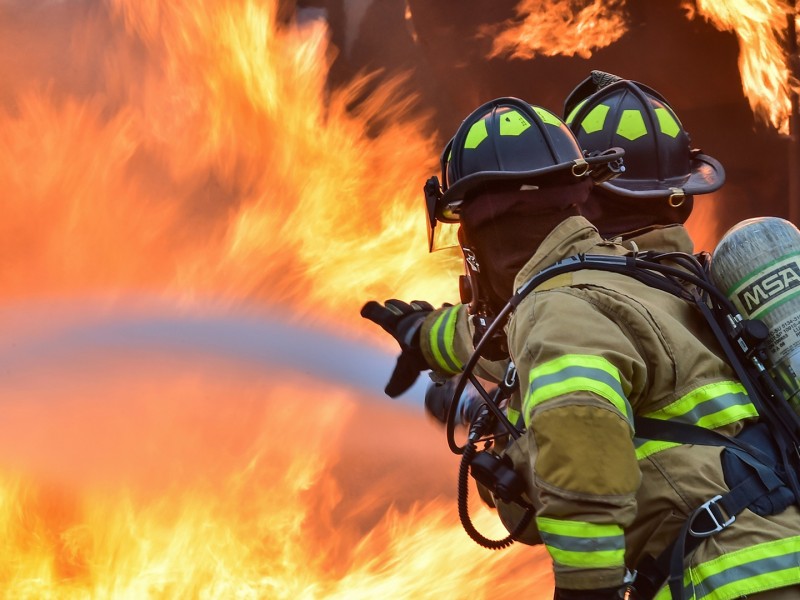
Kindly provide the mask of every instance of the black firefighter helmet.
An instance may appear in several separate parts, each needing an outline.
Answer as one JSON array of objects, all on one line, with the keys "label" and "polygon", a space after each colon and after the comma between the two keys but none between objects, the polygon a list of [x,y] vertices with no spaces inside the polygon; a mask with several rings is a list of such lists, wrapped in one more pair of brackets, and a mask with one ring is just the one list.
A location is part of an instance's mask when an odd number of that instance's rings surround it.
[{"label": "black firefighter helmet", "polygon": [[604,148],[596,152],[583,153],[572,132],[559,117],[545,109],[512,97],[501,97],[486,103],[474,111],[462,122],[455,135],[446,146],[441,156],[441,185],[435,176],[424,185],[429,225],[429,247],[434,250],[436,223],[458,223],[460,206],[489,186],[493,189],[497,186],[532,186],[576,183],[589,176],[598,181],[615,176],[621,169],[623,150]]},{"label": "black firefighter helmet", "polygon": [[685,197],[713,192],[721,187],[725,180],[725,170],[717,160],[691,147],[691,139],[670,105],[662,95],[647,86],[606,73],[595,71],[591,76],[578,85],[565,102],[565,120],[575,134],[582,149],[589,152],[614,146],[625,149],[625,172],[612,181],[606,181],[600,184],[603,189],[617,196],[642,199],[670,198],[670,202],[678,203]]}]

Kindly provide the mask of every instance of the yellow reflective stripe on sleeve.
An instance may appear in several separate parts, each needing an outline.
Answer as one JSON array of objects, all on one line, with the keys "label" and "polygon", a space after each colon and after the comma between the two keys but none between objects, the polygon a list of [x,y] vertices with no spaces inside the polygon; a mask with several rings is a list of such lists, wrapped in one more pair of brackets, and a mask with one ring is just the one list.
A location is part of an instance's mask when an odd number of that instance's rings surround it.
[{"label": "yellow reflective stripe on sleeve", "polygon": [[680,443],[655,440],[649,440],[634,437],[634,443],[637,460],[641,460],[658,452],[681,445]]},{"label": "yellow reflective stripe on sleeve", "polygon": [[633,412],[626,396],[627,392],[623,387],[618,369],[602,356],[569,354],[547,362],[532,369],[529,378],[529,386],[523,401],[523,413],[526,426],[530,426],[531,413],[536,406],[548,400],[578,391],[588,391],[608,400],[628,421],[632,426]]},{"label": "yellow reflective stripe on sleeve", "polygon": [[556,564],[568,567],[591,568],[608,568],[622,566],[624,562],[625,541],[622,528],[615,524],[597,524],[580,521],[557,519],[537,516],[536,521],[539,533],[548,551]]},{"label": "yellow reflective stripe on sleeve", "polygon": [[[741,597],[761,591],[800,584],[800,536],[793,537],[763,543],[727,553],[715,559],[695,566],[687,570],[684,580],[684,587],[687,598],[692,597],[692,589],[697,600],[727,600]],[[664,600],[672,597],[667,586],[654,597],[658,600]]]},{"label": "yellow reflective stripe on sleeve", "polygon": [[458,358],[455,353],[454,346],[454,342],[457,314],[460,306],[454,306],[445,310],[436,320],[429,333],[429,343],[431,350],[438,365],[445,372],[451,374],[457,374],[463,370],[463,364]]}]

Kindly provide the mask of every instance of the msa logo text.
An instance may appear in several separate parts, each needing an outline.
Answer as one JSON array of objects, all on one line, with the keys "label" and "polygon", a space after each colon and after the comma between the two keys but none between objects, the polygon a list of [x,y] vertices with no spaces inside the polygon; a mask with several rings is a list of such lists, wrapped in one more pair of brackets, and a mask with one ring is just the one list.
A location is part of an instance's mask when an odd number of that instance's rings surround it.
[{"label": "msa logo text", "polygon": [[737,293],[738,300],[748,313],[752,313],[756,309],[786,292],[796,288],[800,287],[800,266],[795,262],[778,266],[763,275]]}]

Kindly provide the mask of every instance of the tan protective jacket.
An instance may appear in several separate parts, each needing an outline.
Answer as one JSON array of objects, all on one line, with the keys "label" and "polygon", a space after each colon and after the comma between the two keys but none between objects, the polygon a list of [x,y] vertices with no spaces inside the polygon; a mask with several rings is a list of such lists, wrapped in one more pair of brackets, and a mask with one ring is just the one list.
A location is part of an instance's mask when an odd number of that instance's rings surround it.
[{"label": "tan protective jacket", "polygon": [[[461,303],[456,305],[435,310],[426,320],[422,328],[422,352],[432,369],[443,376],[450,376],[461,372],[473,349],[473,340],[474,330],[467,313],[467,307]],[[623,245],[629,250],[669,252],[693,253],[693,243],[684,226],[676,224],[645,231],[639,235],[634,232],[627,237]],[[481,360],[476,367],[476,374],[490,381],[499,382],[505,371],[506,361],[494,362]]]},{"label": "tan protective jacket", "polygon": [[[684,301],[625,276],[601,271],[582,270],[550,280],[522,301],[508,326],[510,352],[518,370],[520,394],[511,400],[509,417],[519,413],[528,429],[508,450],[517,471],[527,479],[529,500],[535,505],[538,534],[553,558],[556,586],[572,589],[604,588],[622,584],[626,566],[632,569],[646,555],[658,556],[676,537],[689,514],[706,501],[727,491],[721,469],[719,447],[691,446],[635,438],[633,414],[698,425],[733,436],[757,413],[724,359],[700,314]],[[685,579],[688,598],[721,600],[800,583],[800,512],[793,506],[782,514],[764,519],[745,509],[732,526],[702,543],[692,557]],[[572,217],[559,224],[517,276],[516,287],[558,260],[578,254],[625,254],[629,248],[602,240],[593,226],[582,217]],[[462,344],[454,334],[452,351],[458,352]],[[656,598],[670,598],[665,587]]]}]

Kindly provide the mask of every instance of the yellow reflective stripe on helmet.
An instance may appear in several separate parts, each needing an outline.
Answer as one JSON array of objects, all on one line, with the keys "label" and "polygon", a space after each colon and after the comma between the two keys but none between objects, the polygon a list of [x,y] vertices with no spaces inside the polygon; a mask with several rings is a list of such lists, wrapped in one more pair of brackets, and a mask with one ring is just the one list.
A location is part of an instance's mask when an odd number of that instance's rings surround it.
[{"label": "yellow reflective stripe on helmet", "polygon": [[475,149],[482,141],[488,137],[488,133],[485,120],[480,120],[472,125],[466,137],[464,145],[464,149]]},{"label": "yellow reflective stripe on helmet", "polygon": [[[692,597],[692,587],[696,600],[725,600],[741,597],[761,591],[800,584],[800,535],[788,538],[766,542],[730,552],[710,561],[697,565],[686,571],[684,582],[686,597]],[[654,599],[661,600],[672,598],[667,586],[660,590]]]},{"label": "yellow reflective stripe on helmet", "polygon": [[529,121],[521,114],[515,110],[511,110],[500,114],[500,135],[507,136],[518,136],[528,129],[531,125]]},{"label": "yellow reflective stripe on helmet", "polygon": [[587,102],[589,98],[588,97],[583,100],[577,105],[575,107],[570,113],[567,118],[565,122],[567,125],[571,124],[578,110]]},{"label": "yellow reflective stripe on helmet", "polygon": [[631,109],[623,110],[616,132],[618,135],[632,141],[648,134],[647,129],[642,115],[639,110]]},{"label": "yellow reflective stripe on helmet", "polygon": [[581,128],[588,134],[596,132],[603,129],[606,117],[611,107],[603,104],[599,104],[588,113],[581,123]]},{"label": "yellow reflective stripe on helmet", "polygon": [[623,529],[617,524],[597,524],[580,521],[558,519],[543,517],[536,517],[536,524],[541,537],[554,562],[567,567],[590,568],[608,568],[622,566],[624,562],[625,543]]},{"label": "yellow reflective stripe on helmet", "polygon": [[[734,381],[722,381],[699,387],[659,410],[642,416],[656,419],[684,423],[710,429],[715,429],[746,418],[758,416],[757,410],[750,400],[742,384]],[[657,452],[680,445],[676,443],[635,438],[634,442],[637,458],[641,460]]]},{"label": "yellow reflective stripe on helmet", "polygon": [[454,340],[456,329],[456,322],[459,305],[446,309],[435,321],[429,333],[429,343],[431,350],[438,365],[442,370],[450,374],[457,374],[463,370],[463,364],[458,358],[455,353],[454,346]]},{"label": "yellow reflective stripe on helmet", "polygon": [[677,136],[680,131],[680,126],[671,112],[665,108],[656,108],[655,112],[659,122],[661,132],[673,138]]},{"label": "yellow reflective stripe on helmet", "polygon": [[545,109],[538,106],[532,106],[533,109],[542,120],[544,123],[560,127],[562,123],[558,117]]},{"label": "yellow reflective stripe on helmet", "polygon": [[523,401],[523,412],[526,426],[530,426],[531,413],[534,407],[548,400],[578,391],[589,391],[611,402],[632,426],[633,412],[627,399],[627,392],[623,387],[618,369],[602,356],[569,354],[547,362],[532,369],[529,378],[529,386]]}]

